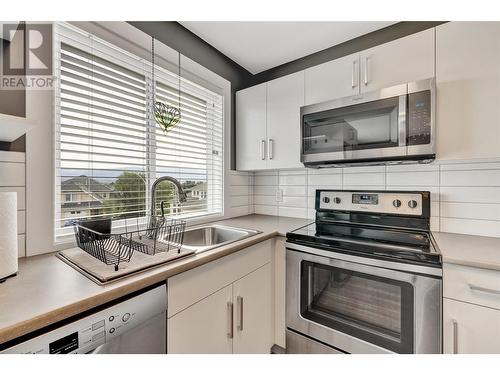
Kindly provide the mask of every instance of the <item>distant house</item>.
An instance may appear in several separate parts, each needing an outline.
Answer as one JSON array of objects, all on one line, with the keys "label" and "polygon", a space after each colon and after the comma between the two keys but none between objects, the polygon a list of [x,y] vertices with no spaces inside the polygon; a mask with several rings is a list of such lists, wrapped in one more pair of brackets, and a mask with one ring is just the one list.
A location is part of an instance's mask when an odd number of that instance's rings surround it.
[{"label": "distant house", "polygon": [[185,189],[184,190],[187,196],[186,202],[180,203],[177,199],[171,202],[171,214],[183,213],[202,210],[207,208],[207,182],[200,182],[193,186]]},{"label": "distant house", "polygon": [[190,196],[194,198],[202,199],[206,199],[207,197],[207,183],[205,182],[201,183],[200,183],[194,186],[190,189]]},{"label": "distant house", "polygon": [[88,176],[82,175],[61,182],[61,219],[62,225],[72,219],[100,214],[102,203],[108,198],[113,191],[113,187],[107,184],[102,183]]}]

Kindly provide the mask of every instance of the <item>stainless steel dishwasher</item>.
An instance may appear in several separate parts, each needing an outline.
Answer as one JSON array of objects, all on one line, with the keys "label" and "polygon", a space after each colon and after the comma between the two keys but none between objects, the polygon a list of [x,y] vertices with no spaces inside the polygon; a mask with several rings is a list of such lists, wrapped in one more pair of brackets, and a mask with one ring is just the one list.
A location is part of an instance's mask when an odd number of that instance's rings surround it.
[{"label": "stainless steel dishwasher", "polygon": [[19,354],[23,353],[38,354],[64,354],[71,353],[94,354],[166,354],[166,324],[167,296],[166,285],[161,285],[145,291],[140,292],[126,299],[107,306],[103,309],[80,317],[73,321],[36,334],[31,337],[22,338],[0,347],[2,353]]}]

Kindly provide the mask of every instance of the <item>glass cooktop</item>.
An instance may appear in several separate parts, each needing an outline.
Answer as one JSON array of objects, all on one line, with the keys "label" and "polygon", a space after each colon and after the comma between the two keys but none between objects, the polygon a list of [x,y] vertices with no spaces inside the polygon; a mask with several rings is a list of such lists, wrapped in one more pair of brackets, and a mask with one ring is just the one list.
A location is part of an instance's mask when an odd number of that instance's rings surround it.
[{"label": "glass cooktop", "polygon": [[416,231],[393,228],[360,225],[358,224],[315,222],[287,233],[287,241],[308,246],[312,246],[327,250],[338,251],[358,255],[381,258],[413,263],[441,264],[441,255],[434,242],[431,233],[426,231]]}]

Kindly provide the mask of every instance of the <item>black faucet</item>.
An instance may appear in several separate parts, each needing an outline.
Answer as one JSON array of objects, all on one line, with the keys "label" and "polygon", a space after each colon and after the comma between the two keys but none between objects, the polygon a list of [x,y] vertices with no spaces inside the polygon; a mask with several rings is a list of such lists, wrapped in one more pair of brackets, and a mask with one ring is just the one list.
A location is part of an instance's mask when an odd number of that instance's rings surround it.
[{"label": "black faucet", "polygon": [[178,191],[179,197],[179,202],[186,202],[187,198],[186,194],[183,189],[179,181],[173,177],[167,176],[163,176],[154,181],[151,190],[151,204],[150,213],[152,221],[156,215],[156,207],[155,203],[156,193],[156,189],[158,184],[164,181],[169,181],[173,183],[176,187]]}]

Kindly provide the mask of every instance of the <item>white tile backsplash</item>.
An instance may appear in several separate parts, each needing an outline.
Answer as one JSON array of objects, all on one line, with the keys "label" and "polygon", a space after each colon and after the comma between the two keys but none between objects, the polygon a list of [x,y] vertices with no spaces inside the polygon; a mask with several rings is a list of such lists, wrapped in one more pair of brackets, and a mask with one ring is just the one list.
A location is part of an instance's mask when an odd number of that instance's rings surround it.
[{"label": "white tile backsplash", "polygon": [[439,186],[439,171],[409,171],[405,172],[387,172],[386,177],[386,185],[397,185],[414,186],[418,187],[433,186]]},{"label": "white tile backsplash", "polygon": [[254,204],[253,212],[262,214],[309,218],[314,220],[315,189],[392,190],[422,190],[431,192],[431,230],[500,237],[500,162],[488,160],[468,161],[460,162],[436,162],[428,164],[309,169],[284,170],[259,172],[254,172],[253,191]]},{"label": "white tile backsplash", "polygon": [[325,186],[331,186],[335,185],[338,186],[342,184],[342,175],[337,173],[338,174],[317,174],[309,175],[308,178],[308,185]]},{"label": "white tile backsplash", "polygon": [[386,177],[384,172],[366,173],[353,173],[344,173],[343,178],[343,185],[360,186],[381,186],[385,185],[385,177]]},{"label": "white tile backsplash", "polygon": [[458,187],[440,186],[440,201],[449,202],[456,202],[479,203],[500,203],[500,187]]},{"label": "white tile backsplash", "polygon": [[500,169],[496,170],[484,169],[479,170],[465,170],[443,171],[441,173],[441,181],[442,185],[447,186],[494,186],[500,186]]}]

